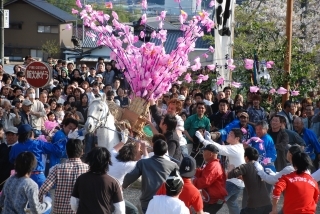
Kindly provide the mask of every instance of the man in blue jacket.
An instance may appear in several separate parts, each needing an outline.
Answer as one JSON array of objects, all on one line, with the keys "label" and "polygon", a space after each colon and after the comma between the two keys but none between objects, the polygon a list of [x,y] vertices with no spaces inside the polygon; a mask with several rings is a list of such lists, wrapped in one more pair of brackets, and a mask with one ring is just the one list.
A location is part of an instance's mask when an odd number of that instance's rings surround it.
[{"label": "man in blue jacket", "polygon": [[228,135],[231,130],[235,128],[238,128],[242,130],[243,136],[241,140],[240,138],[240,142],[243,143],[245,142],[252,137],[256,136],[255,131],[255,130],[252,125],[248,124],[249,120],[249,116],[248,113],[244,112],[242,112],[238,114],[239,118],[239,120],[235,120],[229,124],[224,128],[219,130],[220,131],[216,133],[218,137],[221,136],[221,139],[223,142],[226,141]]},{"label": "man in blue jacket", "polygon": [[258,150],[259,154],[259,156],[258,160],[264,168],[269,168],[273,170],[274,171],[276,171],[274,163],[277,157],[277,154],[273,139],[272,138],[267,132],[269,128],[267,122],[265,121],[258,121],[255,126],[256,137],[257,136],[263,141],[259,142],[258,142],[251,140],[249,143],[250,146],[253,147]]},{"label": "man in blue jacket", "polygon": [[[66,118],[62,123],[62,129],[55,133],[52,139],[52,143],[53,145],[60,144],[62,141],[64,145],[65,145],[68,140],[68,133],[69,135],[70,131],[74,131],[78,126],[78,121],[72,118]],[[49,161],[49,169],[57,164],[60,164],[61,160],[61,158],[67,158],[66,151],[65,147],[63,147],[63,149],[62,154],[57,155],[53,154],[50,155]]]},{"label": "man in blue jacket", "polygon": [[[306,144],[304,151],[305,151],[309,156],[313,162],[315,168],[312,168],[311,171],[313,172],[319,167],[318,165],[318,161],[316,160],[320,160],[320,145],[317,138],[315,134],[312,130],[305,128],[304,129],[304,124],[302,120],[303,119],[296,117],[293,123],[294,130],[302,137]],[[317,153],[317,158],[316,156]]]},{"label": "man in blue jacket", "polygon": [[38,185],[39,189],[46,179],[44,173],[45,168],[44,163],[42,159],[42,154],[50,154],[58,156],[62,155],[65,148],[65,142],[61,141],[61,142],[57,144],[53,144],[33,139],[33,128],[28,124],[24,124],[19,126],[18,131],[18,143],[14,145],[11,149],[9,156],[9,162],[13,163],[18,155],[22,152],[27,151],[31,152],[35,155],[37,162],[37,166],[31,174],[30,178],[34,180]]}]

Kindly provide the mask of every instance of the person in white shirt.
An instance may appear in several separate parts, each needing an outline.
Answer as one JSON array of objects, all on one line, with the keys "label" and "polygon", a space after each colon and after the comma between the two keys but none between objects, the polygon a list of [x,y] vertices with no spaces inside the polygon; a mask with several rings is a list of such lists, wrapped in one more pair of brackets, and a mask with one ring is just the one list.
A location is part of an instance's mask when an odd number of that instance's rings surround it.
[{"label": "person in white shirt", "polygon": [[177,169],[174,169],[166,180],[165,186],[166,188],[166,195],[160,195],[154,196],[152,200],[149,202],[146,214],[189,214],[190,212],[183,202],[179,199],[179,195],[181,194],[184,183]]},{"label": "person in white shirt", "polygon": [[[215,145],[219,150],[219,154],[227,157],[227,172],[245,163],[244,154],[244,150],[243,146],[240,142],[242,138],[243,134],[240,129],[234,128],[229,133],[226,140],[230,145],[221,145],[211,140],[211,136],[209,132],[205,131],[204,138],[198,130],[195,135],[204,146],[211,144]],[[237,199],[241,191],[244,187],[243,181],[237,178],[230,178],[232,179],[227,179],[226,184],[226,189],[228,193],[225,199],[230,214],[240,214],[240,209],[237,202]]]},{"label": "person in white shirt", "polygon": [[[135,168],[137,161],[141,158],[140,149],[143,153],[144,157],[148,157],[148,152],[146,147],[144,143],[140,142],[133,142],[135,143],[130,142],[126,143],[128,140],[128,135],[129,131],[126,130],[122,132],[121,138],[122,136],[121,142],[114,146],[111,152],[111,159],[112,165],[109,165],[109,169],[108,174],[118,180],[121,186],[122,186],[125,175],[130,172]],[[127,214],[139,214],[138,210],[133,204],[126,200],[125,201],[125,208]]]},{"label": "person in white shirt", "polygon": [[42,134],[41,133],[42,119],[42,118],[46,116],[46,114],[43,103],[41,101],[34,99],[36,98],[35,89],[31,88],[30,88],[26,91],[26,95],[28,98],[33,104],[31,107],[31,112],[30,112],[32,119],[32,126],[35,130],[35,137],[37,137]]},{"label": "person in white shirt", "polygon": [[258,174],[261,178],[263,180],[267,183],[274,185],[278,180],[280,178],[284,175],[288,174],[296,170],[294,168],[292,165],[292,157],[295,153],[302,152],[302,150],[300,146],[296,145],[290,147],[287,153],[287,157],[286,157],[290,164],[284,168],[279,172],[274,172],[270,169],[268,168],[264,169],[266,170],[266,173],[263,169],[263,168],[256,166],[260,164],[259,163],[255,163],[255,166]]}]

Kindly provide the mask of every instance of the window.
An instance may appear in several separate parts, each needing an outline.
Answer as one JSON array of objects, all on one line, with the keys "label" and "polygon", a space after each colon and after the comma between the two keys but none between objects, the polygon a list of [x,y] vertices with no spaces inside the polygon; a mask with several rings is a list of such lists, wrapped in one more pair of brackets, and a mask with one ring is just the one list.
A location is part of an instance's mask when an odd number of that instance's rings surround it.
[{"label": "window", "polygon": [[31,49],[30,51],[30,55],[33,57],[43,58],[43,51],[41,50]]},{"label": "window", "polygon": [[10,23],[9,26],[10,29],[16,29],[21,30],[22,28],[22,23]]},{"label": "window", "polygon": [[39,25],[38,28],[38,33],[58,33],[59,31],[59,30],[58,26],[43,25]]}]

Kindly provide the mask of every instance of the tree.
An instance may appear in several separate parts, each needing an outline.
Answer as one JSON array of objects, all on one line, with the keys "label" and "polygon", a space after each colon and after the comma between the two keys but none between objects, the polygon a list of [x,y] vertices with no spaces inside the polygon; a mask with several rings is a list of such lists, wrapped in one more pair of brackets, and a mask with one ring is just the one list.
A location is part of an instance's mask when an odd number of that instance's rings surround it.
[{"label": "tree", "polygon": [[[242,82],[244,86],[252,85],[251,80],[252,71],[245,70],[243,60],[247,58],[253,59],[255,53],[259,58],[259,60],[271,60],[275,62],[274,68],[269,70],[272,81],[271,85],[266,85],[265,81],[258,83],[259,86],[265,87],[266,95],[270,88],[279,88],[285,80],[288,80],[292,90],[293,89],[299,90],[301,96],[307,96],[309,91],[313,91],[318,80],[317,72],[319,71],[319,66],[316,62],[316,58],[319,54],[320,26],[320,17],[318,12],[320,5],[317,0],[310,0],[294,1],[293,26],[293,35],[292,56],[291,73],[288,77],[283,70],[286,47],[285,27],[286,15],[286,0],[250,0],[236,7],[235,14],[235,21],[234,58],[238,66],[233,73],[233,78],[235,81]],[[246,91],[250,87],[243,87],[242,90]],[[280,95],[273,98],[279,99]]]},{"label": "tree", "polygon": [[[110,15],[112,10],[113,10],[117,13],[121,22],[131,22],[138,19],[137,16],[142,16],[136,13],[138,12],[136,10],[134,14],[133,14],[128,11],[126,11],[123,7],[119,6],[115,7],[111,10],[104,7],[106,6],[102,3],[89,3],[91,4],[93,9],[104,11],[102,12],[107,13]],[[65,11],[69,13],[71,13],[72,8],[76,9],[77,7],[75,3],[77,1],[73,0],[47,0],[48,2]],[[82,21],[79,17],[79,24],[83,22]]]},{"label": "tree", "polygon": [[48,40],[42,44],[42,50],[48,54],[48,55],[52,57],[55,56],[59,56],[60,52],[60,47],[59,43],[55,40]]}]

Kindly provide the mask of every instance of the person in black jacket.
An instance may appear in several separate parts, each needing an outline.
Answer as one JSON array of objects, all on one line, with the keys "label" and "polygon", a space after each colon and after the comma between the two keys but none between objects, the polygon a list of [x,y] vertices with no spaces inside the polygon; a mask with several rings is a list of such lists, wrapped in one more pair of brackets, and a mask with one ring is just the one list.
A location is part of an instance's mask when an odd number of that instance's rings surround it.
[{"label": "person in black jacket", "polygon": [[[180,144],[179,143],[179,136],[178,136],[176,131],[177,121],[175,116],[173,115],[167,114],[161,121],[159,126],[162,132],[166,138],[168,146],[168,150],[169,156],[173,157],[175,162],[180,161],[182,160]],[[181,163],[177,163],[178,165]]]},{"label": "person in black jacket", "polygon": [[6,143],[4,143],[0,144],[0,192],[1,192],[4,185],[6,179],[10,177],[11,171],[12,170],[14,169],[14,165],[9,161],[9,154],[13,145],[16,143],[17,143],[18,137],[17,132],[18,134],[18,129],[15,127],[11,127],[13,126],[9,127],[8,127],[5,133],[6,137]]}]

